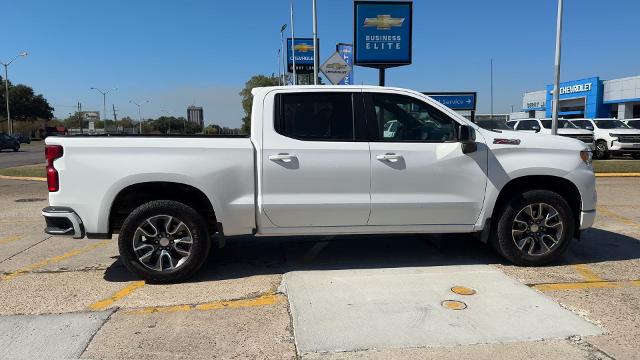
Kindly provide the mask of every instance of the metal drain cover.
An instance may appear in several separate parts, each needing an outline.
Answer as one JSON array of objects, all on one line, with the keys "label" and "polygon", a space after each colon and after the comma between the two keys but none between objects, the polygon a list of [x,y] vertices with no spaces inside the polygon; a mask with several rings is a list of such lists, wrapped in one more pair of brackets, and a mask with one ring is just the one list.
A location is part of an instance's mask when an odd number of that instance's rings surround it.
[{"label": "metal drain cover", "polygon": [[454,300],[446,300],[441,303],[441,305],[445,308],[446,308],[450,310],[463,310],[467,308],[467,304],[463,302]]},{"label": "metal drain cover", "polygon": [[462,286],[455,286],[451,288],[451,291],[456,294],[459,295],[467,296],[474,295],[477,293],[475,289],[470,288]]},{"label": "metal drain cover", "polygon": [[19,203],[23,203],[38,202],[45,201],[48,199],[40,198],[28,198],[24,199],[19,199],[15,200],[15,202]]}]

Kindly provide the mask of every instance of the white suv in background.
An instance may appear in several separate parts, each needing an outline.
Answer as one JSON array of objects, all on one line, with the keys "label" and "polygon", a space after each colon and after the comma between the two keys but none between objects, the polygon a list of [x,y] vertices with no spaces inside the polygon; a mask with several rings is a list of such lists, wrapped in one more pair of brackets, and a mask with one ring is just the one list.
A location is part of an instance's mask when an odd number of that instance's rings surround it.
[{"label": "white suv in background", "polygon": [[[552,119],[540,119],[531,118],[527,119],[523,119],[511,120],[507,122],[507,126],[517,131],[518,131],[551,135]],[[594,146],[594,135],[592,131],[579,128],[567,120],[559,119],[558,122],[558,135],[561,136],[573,138],[588,144],[593,148]]]},{"label": "white suv in background", "polygon": [[571,122],[580,128],[594,131],[596,147],[594,156],[599,159],[607,159],[613,154],[618,155],[629,154],[635,159],[640,159],[640,129],[633,129],[620,120],[614,119],[572,119]]}]

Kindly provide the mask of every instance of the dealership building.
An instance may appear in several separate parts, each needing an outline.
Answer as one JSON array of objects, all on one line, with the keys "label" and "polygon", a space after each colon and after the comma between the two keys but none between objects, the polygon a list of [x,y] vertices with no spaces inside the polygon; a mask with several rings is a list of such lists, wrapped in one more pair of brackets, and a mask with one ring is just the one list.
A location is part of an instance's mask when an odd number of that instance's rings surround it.
[{"label": "dealership building", "polygon": [[[609,80],[602,80],[598,76],[560,83],[559,116],[565,118],[616,118],[621,119],[640,118],[640,76],[631,77]],[[511,118],[550,118],[552,114],[553,85],[548,85],[545,90],[530,92],[523,94],[523,104],[521,112],[511,114]]]}]

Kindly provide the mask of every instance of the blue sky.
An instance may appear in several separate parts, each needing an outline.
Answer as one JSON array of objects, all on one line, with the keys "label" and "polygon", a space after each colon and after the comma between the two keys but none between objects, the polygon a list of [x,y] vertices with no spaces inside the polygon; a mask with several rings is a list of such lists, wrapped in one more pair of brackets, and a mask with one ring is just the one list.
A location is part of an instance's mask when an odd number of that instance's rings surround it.
[{"label": "blue sky", "polygon": [[[0,37],[0,60],[6,61],[19,51],[28,50],[31,56],[11,64],[9,77],[14,82],[27,84],[46,97],[56,109],[55,116],[66,117],[79,100],[85,109],[102,110],[102,97],[89,87],[118,87],[119,91],[108,97],[108,104],[115,103],[120,115],[137,116],[137,110],[128,100],[151,100],[143,109],[145,117],[161,116],[163,109],[182,117],[191,103],[204,106],[206,121],[238,127],[242,113],[238,93],[250,75],[277,73],[276,53],[279,46],[279,26],[288,22],[289,0],[242,1],[186,0],[182,1],[136,0],[86,1],[59,0],[8,0],[2,6],[2,26],[10,29],[10,37]],[[479,91],[479,112],[489,112],[489,60],[494,57],[495,113],[510,112],[511,105],[520,108],[522,92],[542,89],[553,80],[556,1],[472,0],[444,1],[414,0],[414,65],[387,70],[387,84],[425,91]],[[640,0],[565,0],[565,24],[562,80],[568,80],[597,75],[607,79],[640,74],[640,29],[637,25]],[[329,57],[337,42],[352,42],[352,0],[318,0],[321,61]],[[311,0],[296,0],[296,36],[311,36]],[[357,83],[377,84],[376,70],[356,67]]]}]

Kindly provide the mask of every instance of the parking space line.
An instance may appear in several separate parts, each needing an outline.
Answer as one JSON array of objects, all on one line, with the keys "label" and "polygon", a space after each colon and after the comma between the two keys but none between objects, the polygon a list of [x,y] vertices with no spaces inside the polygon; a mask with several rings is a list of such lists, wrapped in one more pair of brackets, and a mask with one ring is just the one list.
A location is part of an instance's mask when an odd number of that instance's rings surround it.
[{"label": "parking space line", "polygon": [[118,291],[111,296],[89,305],[89,310],[100,311],[105,310],[116,302],[125,297],[129,295],[139,288],[145,285],[145,281],[137,281],[129,285]]},{"label": "parking space line", "polygon": [[602,204],[601,206],[598,206],[598,212],[602,215],[612,218],[626,225],[634,227],[640,227],[640,223],[636,222],[632,220],[622,216],[612,211]]},{"label": "parking space line", "polygon": [[576,264],[572,267],[588,282],[601,282],[605,281],[605,280],[598,276],[588,265],[584,264]]},{"label": "parking space line", "polygon": [[105,246],[111,242],[111,240],[103,240],[72,251],[68,252],[64,254],[43,260],[27,266],[23,267],[8,274],[0,275],[0,281],[7,281],[24,274],[43,267],[60,262],[67,259],[90,251],[100,247]]},{"label": "parking space line", "polygon": [[22,236],[18,235],[14,235],[16,236],[4,237],[6,238],[0,238],[0,245],[2,245],[15,241],[22,239]]},{"label": "parking space line", "polygon": [[548,291],[562,291],[586,289],[609,289],[631,287],[640,287],[640,280],[632,280],[628,281],[596,281],[598,282],[590,281],[584,282],[562,283],[529,284],[530,287],[543,292]]},{"label": "parking space line", "polygon": [[252,298],[235,300],[219,301],[194,305],[157,306],[147,307],[125,311],[122,312],[125,314],[129,314],[136,315],[158,313],[166,313],[187,312],[195,310],[202,311],[207,311],[223,309],[232,309],[253,307],[266,306],[275,304],[283,301],[282,296],[273,292],[269,292],[260,296]]}]

